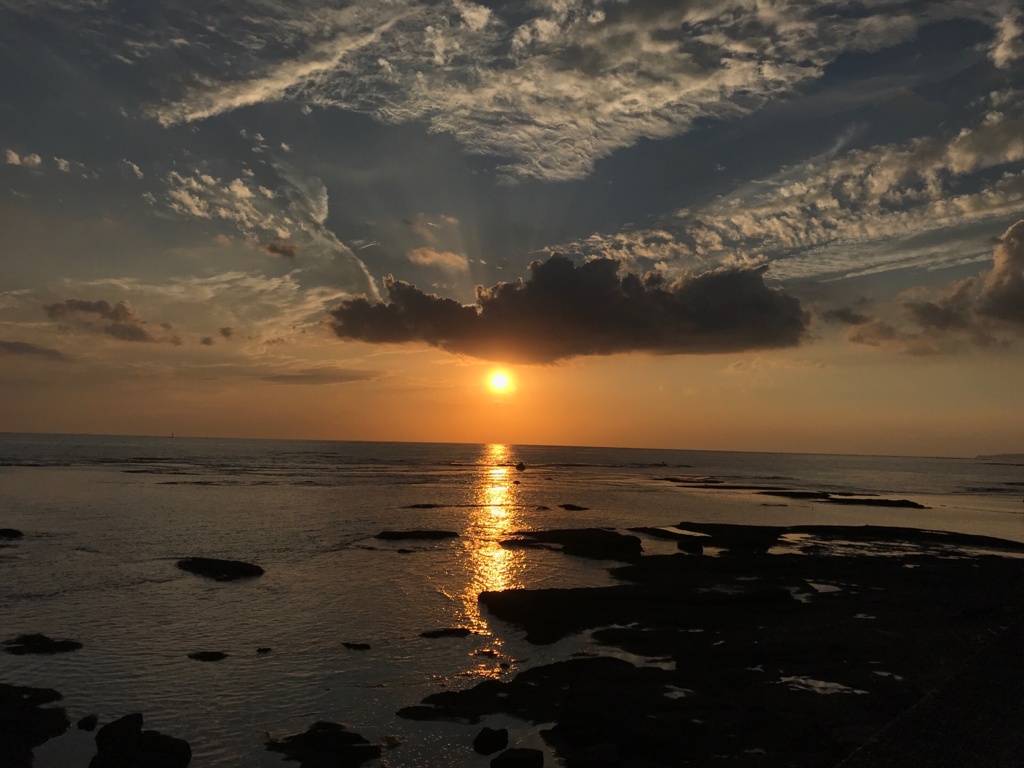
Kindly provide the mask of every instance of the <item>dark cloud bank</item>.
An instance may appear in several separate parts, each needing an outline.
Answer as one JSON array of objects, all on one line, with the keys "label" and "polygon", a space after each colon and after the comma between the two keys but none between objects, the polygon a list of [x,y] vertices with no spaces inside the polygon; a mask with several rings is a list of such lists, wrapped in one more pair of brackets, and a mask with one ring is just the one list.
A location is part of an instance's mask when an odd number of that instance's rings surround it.
[{"label": "dark cloud bank", "polygon": [[[182,343],[180,337],[173,335],[158,337],[152,335],[146,327],[146,321],[140,318],[133,308],[124,300],[113,305],[104,300],[92,301],[72,298],[64,301],[44,306],[47,315],[54,320],[72,323],[82,329],[101,333],[121,341],[151,343],[162,342],[178,345]],[[109,322],[98,327],[93,321],[93,317]],[[166,323],[161,326],[165,331],[171,331],[172,327]]]},{"label": "dark cloud bank", "polygon": [[0,340],[0,352],[18,355],[25,355],[39,357],[52,360],[65,360],[66,358],[64,354],[57,350],[36,345],[28,342],[4,340]]},{"label": "dark cloud bank", "polygon": [[469,306],[419,290],[415,285],[389,277],[384,280],[390,302],[372,302],[364,298],[348,300],[332,312],[332,327],[339,337],[377,343],[423,342],[449,351],[486,359],[531,363],[548,363],[569,357],[643,351],[661,354],[716,353],[797,345],[805,332],[807,319],[797,299],[766,287],[762,278],[765,268],[722,270],[671,282],[658,275],[619,274],[620,262],[601,258],[578,267],[569,259],[556,253],[546,261],[532,262],[528,280],[476,288],[477,304]]}]

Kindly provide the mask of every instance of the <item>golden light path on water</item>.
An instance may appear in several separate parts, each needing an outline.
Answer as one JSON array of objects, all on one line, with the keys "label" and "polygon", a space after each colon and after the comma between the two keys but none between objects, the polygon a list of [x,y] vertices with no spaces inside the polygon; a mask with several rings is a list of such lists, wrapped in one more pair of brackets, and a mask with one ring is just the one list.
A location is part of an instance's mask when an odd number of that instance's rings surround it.
[{"label": "golden light path on water", "polygon": [[[500,444],[484,445],[475,484],[472,516],[464,543],[468,548],[471,576],[462,597],[466,617],[474,631],[490,635],[487,618],[482,614],[478,598],[481,592],[519,588],[523,586],[522,577],[525,565],[525,556],[521,550],[503,548],[499,542],[525,527],[521,515],[516,478],[517,472],[511,464],[510,447]],[[477,673],[491,674],[491,666],[482,660]],[[495,636],[492,649],[500,654],[501,640]]]}]

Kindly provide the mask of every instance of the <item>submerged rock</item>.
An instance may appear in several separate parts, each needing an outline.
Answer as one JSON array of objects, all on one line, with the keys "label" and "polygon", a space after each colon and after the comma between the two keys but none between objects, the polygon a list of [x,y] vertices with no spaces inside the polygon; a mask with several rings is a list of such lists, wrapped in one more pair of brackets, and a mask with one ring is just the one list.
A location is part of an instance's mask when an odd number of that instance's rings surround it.
[{"label": "submerged rock", "polygon": [[343,646],[348,649],[358,651],[366,651],[371,649],[370,644],[358,642],[343,642]]},{"label": "submerged rock", "polygon": [[380,745],[371,744],[368,740],[358,734],[347,730],[344,725],[322,721],[314,724],[305,732],[278,740],[270,739],[266,744],[266,750],[284,754],[288,760],[298,761],[301,768],[354,768],[366,762],[380,757],[382,749]]},{"label": "submerged rock", "polygon": [[213,662],[222,660],[227,657],[226,653],[218,651],[198,651],[187,654],[189,658],[197,661],[206,662]]},{"label": "submerged rock", "polygon": [[98,716],[95,714],[91,714],[83,717],[78,720],[77,725],[78,730],[89,732],[92,732],[96,727],[98,723]]},{"label": "submerged rock", "polygon": [[186,768],[191,760],[191,748],[187,741],[149,730],[143,731],[143,716],[135,712],[105,725],[96,734],[97,753],[89,764],[89,768]]},{"label": "submerged rock", "polygon": [[383,540],[406,540],[410,539],[417,540],[439,540],[451,538],[458,538],[459,534],[455,532],[442,530],[411,530],[405,531],[383,530],[374,537]]},{"label": "submerged rock", "polygon": [[182,570],[219,581],[228,581],[240,579],[257,577],[264,574],[264,569],[257,565],[240,561],[201,557],[189,557],[177,561],[176,566]]},{"label": "submerged rock", "polygon": [[460,627],[454,628],[446,628],[426,631],[421,633],[421,637],[432,639],[447,637],[465,637],[477,633],[468,628]]},{"label": "submerged rock", "polygon": [[515,469],[520,472],[521,472],[525,471],[526,467],[525,463],[521,461],[515,465]]},{"label": "submerged rock", "polygon": [[0,682],[0,766],[7,768],[31,768],[33,760],[32,750],[48,740],[64,733],[71,725],[64,708],[43,706],[61,700],[62,696],[56,690],[16,686]]},{"label": "submerged rock", "polygon": [[0,539],[18,539],[22,538],[24,534],[19,530],[11,528],[0,528]]},{"label": "submerged rock", "polygon": [[484,727],[475,738],[473,742],[474,751],[482,755],[487,755],[492,754],[507,747],[509,738],[509,733],[507,728],[495,729]]},{"label": "submerged rock", "polygon": [[38,654],[54,654],[74,651],[83,647],[82,643],[71,640],[54,640],[43,634],[22,634],[3,643],[7,652],[15,655]]},{"label": "submerged rock", "polygon": [[260,647],[256,649],[256,653],[261,655],[265,655],[272,652],[272,647]]},{"label": "submerged rock", "polygon": [[565,503],[563,504],[557,505],[564,510],[569,511],[588,511],[590,507],[581,506],[571,503]]}]

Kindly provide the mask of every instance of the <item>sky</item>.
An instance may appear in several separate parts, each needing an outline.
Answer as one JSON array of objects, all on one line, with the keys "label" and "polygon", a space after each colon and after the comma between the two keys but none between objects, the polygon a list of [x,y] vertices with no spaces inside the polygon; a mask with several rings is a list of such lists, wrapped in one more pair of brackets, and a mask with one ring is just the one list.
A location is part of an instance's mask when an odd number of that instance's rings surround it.
[{"label": "sky", "polygon": [[[1024,451],[1024,7],[1008,0],[758,0],[282,1],[0,0],[0,431],[623,446],[698,449],[970,456]],[[487,384],[498,369],[510,379],[502,392]]]}]

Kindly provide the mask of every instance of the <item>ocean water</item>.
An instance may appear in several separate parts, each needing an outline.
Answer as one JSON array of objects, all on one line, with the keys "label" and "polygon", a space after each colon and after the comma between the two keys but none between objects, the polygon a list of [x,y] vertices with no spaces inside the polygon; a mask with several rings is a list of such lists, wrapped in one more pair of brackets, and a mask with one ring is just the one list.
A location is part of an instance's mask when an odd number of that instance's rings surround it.
[{"label": "ocean water", "polygon": [[[484,677],[505,678],[592,646],[588,637],[571,638],[550,646],[530,646],[520,630],[481,612],[476,595],[487,589],[609,585],[608,564],[537,550],[505,549],[499,543],[516,531],[568,527],[666,526],[686,520],[766,524],[880,524],[958,531],[1024,541],[1024,466],[1012,460],[831,456],[529,446],[275,441],[0,434],[0,526],[23,530],[25,538],[0,545],[0,640],[35,631],[84,643],[80,651],[50,656],[0,654],[0,681],[60,690],[72,721],[94,712],[102,723],[132,712],[142,712],[147,727],[190,741],[196,768],[288,765],[264,748],[265,737],[299,733],[318,720],[340,721],[375,743],[397,743],[380,761],[385,766],[480,766],[470,744],[480,726],[406,721],[394,713],[433,692],[472,686]],[[220,584],[180,571],[174,561],[192,555],[246,560],[263,566],[264,577]],[[928,510],[832,504],[759,495],[751,486],[912,499]],[[73,729],[36,750],[36,767],[86,766],[94,737]],[[383,529],[440,529],[458,532],[460,538],[434,542],[384,542],[374,536]],[[496,716],[483,724],[509,727],[516,745],[543,747],[535,726]],[[470,627],[470,637],[425,639],[420,632],[447,627]],[[186,654],[203,650],[227,652],[228,658],[216,663],[193,662]],[[645,552],[673,551],[667,543],[644,537]],[[344,643],[368,643],[369,651],[351,650]]]}]

